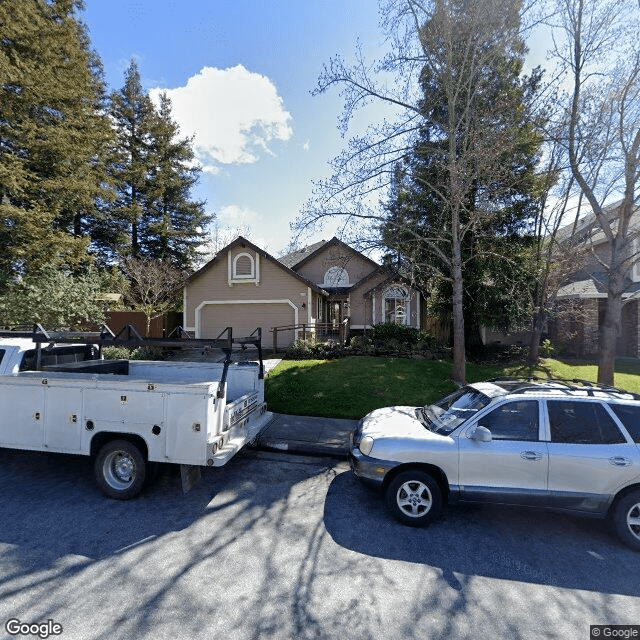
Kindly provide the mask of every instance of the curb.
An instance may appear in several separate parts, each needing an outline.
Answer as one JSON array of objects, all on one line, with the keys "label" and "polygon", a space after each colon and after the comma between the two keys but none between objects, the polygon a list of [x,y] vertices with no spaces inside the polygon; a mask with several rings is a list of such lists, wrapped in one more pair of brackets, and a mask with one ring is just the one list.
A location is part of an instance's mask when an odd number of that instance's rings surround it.
[{"label": "curb", "polygon": [[268,441],[259,439],[254,445],[255,449],[288,454],[303,455],[325,457],[332,457],[344,460],[348,459],[348,451],[342,447],[300,441],[294,441],[276,440]]}]

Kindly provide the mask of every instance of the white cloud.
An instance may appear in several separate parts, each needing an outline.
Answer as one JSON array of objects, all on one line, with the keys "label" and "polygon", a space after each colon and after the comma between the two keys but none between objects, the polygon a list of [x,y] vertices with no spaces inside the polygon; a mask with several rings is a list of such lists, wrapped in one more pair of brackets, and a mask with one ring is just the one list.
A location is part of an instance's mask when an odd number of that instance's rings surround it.
[{"label": "white cloud", "polygon": [[292,137],[291,114],[286,110],[274,84],[268,77],[248,71],[243,65],[225,69],[204,67],[200,72],[188,79],[186,86],[172,89],[151,89],[150,94],[155,103],[159,103],[159,94],[165,90],[172,102],[172,114],[180,127],[182,135],[194,136],[194,150],[205,171],[219,173],[219,164],[244,164],[258,161],[260,152],[274,155],[269,145],[275,141],[287,141]]},{"label": "white cloud", "polygon": [[240,228],[250,227],[260,222],[261,216],[253,210],[247,208],[243,208],[237,205],[228,205],[219,210],[216,215],[218,222],[225,226]]}]

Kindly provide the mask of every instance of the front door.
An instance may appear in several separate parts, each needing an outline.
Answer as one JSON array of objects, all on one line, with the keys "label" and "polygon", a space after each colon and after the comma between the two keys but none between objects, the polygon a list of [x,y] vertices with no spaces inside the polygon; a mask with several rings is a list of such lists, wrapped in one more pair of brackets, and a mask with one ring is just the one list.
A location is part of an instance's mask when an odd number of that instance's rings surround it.
[{"label": "front door", "polygon": [[334,327],[338,327],[341,323],[343,319],[343,308],[346,301],[344,300],[331,300],[328,305],[328,322],[332,324]]}]

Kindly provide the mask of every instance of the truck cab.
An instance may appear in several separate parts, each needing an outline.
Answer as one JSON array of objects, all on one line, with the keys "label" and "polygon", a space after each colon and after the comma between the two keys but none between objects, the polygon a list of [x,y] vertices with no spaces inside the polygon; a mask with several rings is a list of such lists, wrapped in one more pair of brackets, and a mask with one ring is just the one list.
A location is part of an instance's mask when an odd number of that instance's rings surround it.
[{"label": "truck cab", "polygon": [[[21,371],[29,371],[38,369],[37,356],[37,351],[32,340],[25,338],[2,338],[0,342],[0,375],[16,375]],[[53,345],[42,350],[40,368],[59,364],[99,359],[98,349],[93,345],[80,345]]]}]

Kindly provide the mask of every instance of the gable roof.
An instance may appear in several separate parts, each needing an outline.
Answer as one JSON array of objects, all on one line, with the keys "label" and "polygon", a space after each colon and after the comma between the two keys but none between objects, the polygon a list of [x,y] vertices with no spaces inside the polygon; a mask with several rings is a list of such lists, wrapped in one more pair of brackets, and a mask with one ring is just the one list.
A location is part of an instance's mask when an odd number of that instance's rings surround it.
[{"label": "gable roof", "polygon": [[307,257],[312,254],[318,249],[327,243],[324,239],[318,242],[287,254],[277,259],[282,263],[289,268],[293,268]]},{"label": "gable roof", "polygon": [[367,298],[395,283],[402,283],[410,289],[419,293],[425,295],[424,291],[414,285],[406,278],[390,267],[382,266],[375,272],[373,272],[364,278],[352,288],[354,289],[361,286],[376,275],[382,273],[388,276],[388,277],[363,293],[363,297]]},{"label": "gable roof", "polygon": [[[345,249],[357,255],[371,265],[373,269],[378,269],[380,265],[355,249],[343,242],[334,236],[330,241],[322,241],[308,247],[298,252],[294,252],[280,259],[282,261],[286,259],[288,265],[292,269],[296,270],[325,250],[335,246]],[[301,256],[298,258],[297,254]]]},{"label": "gable roof", "polygon": [[227,245],[217,253],[215,257],[208,262],[202,267],[189,276],[184,283],[185,285],[191,282],[198,277],[226,258],[226,255],[229,251],[238,246],[247,247],[254,251],[262,257],[280,268],[316,292],[322,295],[328,295],[326,291],[300,275],[259,247],[242,236],[238,236],[236,239]]},{"label": "gable roof", "polygon": [[[559,242],[569,241],[572,237],[578,241],[589,241],[593,244],[599,244],[607,240],[606,236],[602,230],[596,216],[593,212],[589,212],[584,217],[580,218],[574,228],[574,223],[569,224],[558,229],[556,237]],[[622,199],[604,207],[603,212],[607,217],[614,233],[617,233],[617,221]],[[640,227],[640,207],[636,207],[631,215],[630,226],[630,233],[637,233]]]}]

